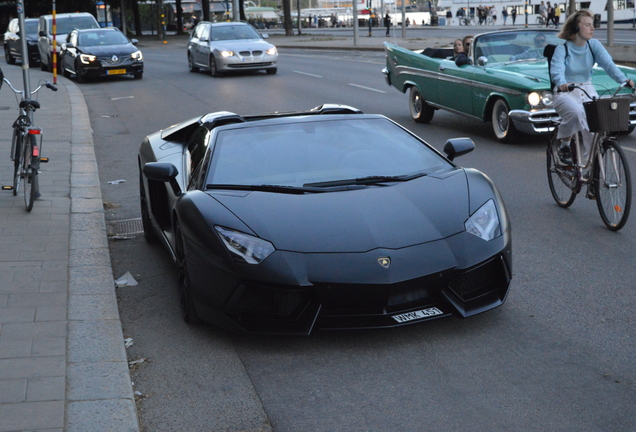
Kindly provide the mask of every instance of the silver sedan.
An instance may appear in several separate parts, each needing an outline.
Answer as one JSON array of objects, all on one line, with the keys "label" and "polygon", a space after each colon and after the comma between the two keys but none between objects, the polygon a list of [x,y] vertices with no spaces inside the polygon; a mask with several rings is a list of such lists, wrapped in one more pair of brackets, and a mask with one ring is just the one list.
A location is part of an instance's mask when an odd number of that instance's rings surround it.
[{"label": "silver sedan", "polygon": [[237,22],[226,22],[220,23],[200,22],[192,33],[188,43],[188,64],[190,72],[195,72],[202,68],[208,68],[212,76],[216,77],[226,71],[253,70],[264,70],[269,74],[275,74],[277,70],[277,61],[278,55],[276,47],[266,42],[261,34],[248,24]]}]

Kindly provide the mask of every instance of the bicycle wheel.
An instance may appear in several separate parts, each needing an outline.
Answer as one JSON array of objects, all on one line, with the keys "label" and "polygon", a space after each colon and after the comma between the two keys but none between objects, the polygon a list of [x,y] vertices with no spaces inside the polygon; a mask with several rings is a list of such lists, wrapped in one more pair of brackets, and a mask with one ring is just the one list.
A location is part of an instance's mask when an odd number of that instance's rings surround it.
[{"label": "bicycle wheel", "polygon": [[539,27],[541,27],[545,26],[545,22],[541,16],[538,16],[535,21],[535,25]]},{"label": "bicycle wheel", "polygon": [[18,192],[20,184],[22,163],[22,155],[23,137],[22,132],[18,129],[14,127],[13,132],[11,152],[11,157],[14,162],[13,185],[13,195],[16,196]]},{"label": "bicycle wheel", "polygon": [[558,151],[559,141],[556,137],[557,135],[555,130],[546,151],[547,161],[547,173],[550,190],[555,202],[561,207],[566,208],[572,205],[577,195],[575,191],[577,183],[576,171],[571,167],[567,168],[559,164]]},{"label": "bicycle wheel", "polygon": [[37,178],[39,159],[36,148],[37,147],[35,135],[28,135],[28,137],[24,144],[23,159],[23,168],[22,170],[24,182],[23,190],[26,209],[28,213],[32,210],[37,188]]},{"label": "bicycle wheel", "polygon": [[597,206],[601,217],[605,225],[612,231],[619,231],[625,224],[630,214],[632,190],[630,170],[622,148],[615,141],[609,140],[602,143],[599,157],[594,170],[594,182]]}]

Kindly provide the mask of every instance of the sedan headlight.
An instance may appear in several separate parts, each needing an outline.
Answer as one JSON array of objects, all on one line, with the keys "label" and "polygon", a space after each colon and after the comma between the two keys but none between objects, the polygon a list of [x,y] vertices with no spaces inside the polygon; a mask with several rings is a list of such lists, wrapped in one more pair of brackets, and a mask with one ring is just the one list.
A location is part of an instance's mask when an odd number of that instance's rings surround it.
[{"label": "sedan headlight", "polygon": [[142,61],[143,60],[143,56],[141,51],[137,51],[131,54],[131,58],[134,60],[138,61]]},{"label": "sedan headlight", "polygon": [[89,64],[89,63],[94,61],[97,59],[96,56],[92,55],[84,54],[80,54],[80,61],[85,64]]},{"label": "sedan headlight", "polygon": [[494,239],[501,234],[500,223],[495,204],[493,200],[491,199],[478,209],[465,223],[466,231],[487,241]]},{"label": "sedan headlight", "polygon": [[251,264],[258,264],[265,259],[275,251],[274,246],[269,242],[254,236],[237,231],[218,226],[214,226],[216,230],[227,249],[237,262]]},{"label": "sedan headlight", "polygon": [[234,53],[232,51],[224,50],[220,52],[220,55],[223,57],[230,57],[234,56]]},{"label": "sedan headlight", "polygon": [[275,55],[277,54],[277,50],[276,47],[272,47],[270,48],[265,52],[269,55]]}]

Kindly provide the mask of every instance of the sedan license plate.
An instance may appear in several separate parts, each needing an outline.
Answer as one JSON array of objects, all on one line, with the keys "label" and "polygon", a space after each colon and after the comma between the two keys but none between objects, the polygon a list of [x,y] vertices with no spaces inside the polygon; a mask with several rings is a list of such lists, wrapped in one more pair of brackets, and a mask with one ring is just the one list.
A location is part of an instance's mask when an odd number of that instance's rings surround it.
[{"label": "sedan license plate", "polygon": [[108,69],[107,74],[111,75],[120,74],[124,74],[126,73],[126,69],[112,69],[114,70],[109,70]]},{"label": "sedan license plate", "polygon": [[392,318],[398,322],[398,323],[402,323],[414,320],[430,317],[443,314],[443,312],[436,307],[415,311],[393,316]]}]

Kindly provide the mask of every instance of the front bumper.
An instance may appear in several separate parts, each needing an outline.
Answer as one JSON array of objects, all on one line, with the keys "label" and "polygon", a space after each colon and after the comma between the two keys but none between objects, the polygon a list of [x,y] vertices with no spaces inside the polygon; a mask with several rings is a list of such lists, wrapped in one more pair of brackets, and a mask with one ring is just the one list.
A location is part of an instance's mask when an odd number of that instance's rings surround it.
[{"label": "front bumper", "polygon": [[109,64],[102,61],[94,62],[82,67],[78,72],[80,74],[84,77],[91,78],[95,78],[104,76],[123,75],[134,75],[143,73],[144,69],[143,62],[132,62],[121,64]]},{"label": "front bumper", "polygon": [[260,70],[277,68],[277,56],[275,55],[261,54],[263,55],[249,56],[243,56],[235,55],[230,57],[222,58],[216,62],[218,70],[222,72],[244,70]]},{"label": "front bumper", "polygon": [[[453,314],[464,318],[498,307],[505,301],[512,276],[511,241],[509,232],[487,243],[465,232],[444,240],[397,250],[376,250],[365,253],[312,256],[278,251],[258,266],[252,267],[253,273],[232,271],[220,267],[218,261],[202,258],[202,252],[192,242],[186,241],[190,250],[188,262],[191,273],[191,284],[198,314],[205,320],[230,330],[247,333],[290,334],[307,335],[314,330],[390,328],[435,319]],[[388,256],[392,259],[391,269],[384,269],[376,263],[380,256]],[[432,310],[436,313],[414,317],[418,312]],[[277,269],[276,282],[267,276],[273,274],[273,269]],[[270,267],[257,270],[259,266],[268,263]],[[456,251],[461,251],[461,256],[455,256]]]},{"label": "front bumper", "polygon": [[[513,122],[516,129],[521,132],[532,135],[545,134],[554,128],[555,124],[559,122],[560,118],[554,109],[545,109],[536,111],[516,110],[510,110],[509,117]],[[630,103],[630,115],[629,113],[630,124],[632,127],[636,126],[636,102]]]}]

